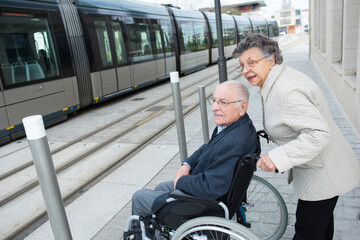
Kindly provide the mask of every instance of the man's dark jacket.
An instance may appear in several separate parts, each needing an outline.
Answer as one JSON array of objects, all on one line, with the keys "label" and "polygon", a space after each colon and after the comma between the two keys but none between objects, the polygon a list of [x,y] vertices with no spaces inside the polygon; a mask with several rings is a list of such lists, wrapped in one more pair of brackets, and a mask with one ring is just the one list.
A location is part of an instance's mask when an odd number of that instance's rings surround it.
[{"label": "man's dark jacket", "polygon": [[210,200],[218,200],[227,193],[230,186],[237,161],[243,156],[247,154],[256,152],[258,145],[256,130],[247,113],[235,122],[227,127],[217,135],[213,134],[213,136],[209,143],[203,145],[189,157],[186,161],[191,167],[191,174],[180,177],[176,185],[176,188],[197,197]]}]

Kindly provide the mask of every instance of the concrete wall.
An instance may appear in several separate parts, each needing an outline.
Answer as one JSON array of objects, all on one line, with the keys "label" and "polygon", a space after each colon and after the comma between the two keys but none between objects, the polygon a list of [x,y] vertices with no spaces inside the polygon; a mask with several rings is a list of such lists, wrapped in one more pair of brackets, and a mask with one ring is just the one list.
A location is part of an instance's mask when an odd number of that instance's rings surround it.
[{"label": "concrete wall", "polygon": [[313,61],[318,67],[329,84],[332,90],[343,107],[350,121],[351,121],[357,132],[360,136],[360,30],[360,0],[310,0],[310,54]]}]

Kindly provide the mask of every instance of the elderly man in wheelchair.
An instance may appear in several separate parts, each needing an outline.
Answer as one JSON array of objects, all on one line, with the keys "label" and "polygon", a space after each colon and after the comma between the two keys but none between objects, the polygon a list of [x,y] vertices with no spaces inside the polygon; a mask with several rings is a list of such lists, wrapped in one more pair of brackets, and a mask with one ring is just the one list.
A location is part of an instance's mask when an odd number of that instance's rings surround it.
[{"label": "elderly man in wheelchair", "polygon": [[186,160],[176,173],[173,181],[159,184],[154,190],[142,189],[134,193],[132,200],[132,215],[127,222],[124,233],[124,239],[171,239],[172,235],[178,227],[188,220],[203,216],[214,216],[230,219],[239,207],[244,197],[254,171],[256,167],[256,158],[260,153],[260,146],[256,131],[251,120],[246,112],[248,105],[249,93],[245,86],[235,81],[227,81],[217,86],[210,101],[216,126],[209,143],[203,145]]}]

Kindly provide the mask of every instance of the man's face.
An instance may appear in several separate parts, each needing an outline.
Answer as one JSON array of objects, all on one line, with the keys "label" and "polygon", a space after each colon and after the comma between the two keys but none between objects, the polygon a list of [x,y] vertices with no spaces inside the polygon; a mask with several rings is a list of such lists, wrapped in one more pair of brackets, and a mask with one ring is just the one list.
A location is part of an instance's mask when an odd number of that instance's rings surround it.
[{"label": "man's face", "polygon": [[[215,101],[212,105],[212,109],[214,117],[215,123],[217,125],[228,125],[236,121],[240,118],[240,113],[243,109],[241,102],[237,102],[228,104],[219,104]],[[229,86],[225,86],[219,85],[215,90],[213,96],[213,100],[217,101],[226,102],[230,102],[242,100],[237,98]],[[220,105],[224,105],[225,106],[220,106]]]}]

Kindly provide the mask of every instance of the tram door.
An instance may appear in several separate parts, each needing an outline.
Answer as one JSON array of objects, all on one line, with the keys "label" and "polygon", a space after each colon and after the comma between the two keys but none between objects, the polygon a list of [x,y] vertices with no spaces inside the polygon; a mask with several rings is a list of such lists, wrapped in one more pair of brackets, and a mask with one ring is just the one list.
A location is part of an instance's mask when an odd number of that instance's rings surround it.
[{"label": "tram door", "polygon": [[172,30],[170,20],[168,19],[162,19],[161,21],[160,19],[161,27],[161,32],[163,39],[163,47],[165,54],[165,75],[169,75],[169,73],[175,71],[176,67],[175,52],[173,44],[174,43]]},{"label": "tram door", "polygon": [[181,63],[181,70],[182,72],[189,71],[193,71],[196,69],[197,63],[197,51],[196,38],[192,21],[182,20],[183,21],[179,21],[182,35],[182,40],[183,45],[182,46],[180,59]]},{"label": "tram door", "polygon": [[206,24],[204,20],[202,19],[201,21],[197,21],[193,23],[194,25],[194,30],[196,42],[197,59],[196,64],[197,62],[197,66],[196,70],[202,69],[203,68],[207,65],[209,64],[209,52],[207,44],[208,40],[206,34],[207,30],[206,29]]},{"label": "tram door", "polygon": [[127,88],[131,87],[132,80],[131,79],[131,67],[129,66],[125,48],[124,39],[124,27],[123,22],[122,22],[120,17],[113,17],[113,21],[110,23],[112,32],[112,34],[114,41],[115,56],[117,65],[116,71],[117,75],[117,79],[118,89],[120,91]]},{"label": "tram door", "polygon": [[214,63],[218,61],[218,44],[217,33],[216,22],[212,20],[211,21],[209,20],[210,27],[210,31],[212,42],[211,47],[212,45],[211,52],[211,63]]},{"label": "tram door", "polygon": [[[96,44],[94,41],[93,47],[99,49],[94,54],[92,69],[92,80],[94,97],[102,97],[130,88],[133,84],[132,79],[131,68],[127,57],[124,38],[124,24],[120,16],[113,16],[111,17],[107,16],[91,15],[92,23],[87,26],[89,29],[90,35],[93,34],[90,38],[91,40],[96,39]],[[93,25],[95,31],[91,31],[92,27]],[[82,16],[86,20],[88,16]]]},{"label": "tram door", "polygon": [[96,19],[94,22],[95,29],[96,31],[96,35],[100,52],[101,63],[102,69],[100,72],[100,81],[101,85],[102,97],[115,92],[118,90],[117,82],[116,71],[113,67],[113,58],[111,50],[110,39],[109,32],[106,25],[106,21],[101,19]]},{"label": "tram door", "polygon": [[166,64],[164,56],[164,47],[163,49],[164,42],[161,27],[158,20],[152,19],[151,21],[153,32],[154,37],[155,39],[154,43],[155,51],[155,55],[157,70],[157,78],[160,78],[166,75]]},{"label": "tram door", "polygon": [[127,17],[126,21],[130,45],[129,54],[132,59],[133,63],[132,68],[133,81],[133,85],[136,86],[151,81],[155,81],[157,77],[157,70],[158,72],[157,63],[154,54],[153,44],[151,44],[151,39],[149,22],[147,19],[133,18]]},{"label": "tram door", "polygon": [[224,54],[226,58],[230,58],[232,55],[233,50],[236,48],[236,40],[235,23],[232,17],[231,19],[227,21],[223,21],[222,27],[223,29],[223,34],[224,50]]}]

